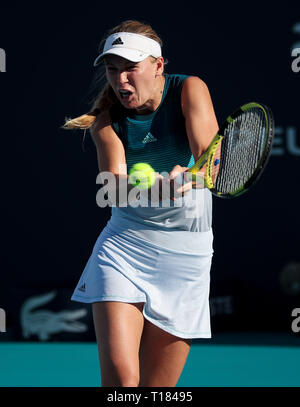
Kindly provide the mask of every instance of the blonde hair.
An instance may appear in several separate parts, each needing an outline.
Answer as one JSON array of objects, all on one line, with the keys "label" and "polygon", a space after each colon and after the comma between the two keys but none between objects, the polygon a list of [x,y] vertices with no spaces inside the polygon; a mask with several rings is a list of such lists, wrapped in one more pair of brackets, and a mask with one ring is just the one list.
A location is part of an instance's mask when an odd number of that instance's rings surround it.
[{"label": "blonde hair", "polygon": [[[88,129],[92,126],[96,119],[97,115],[103,111],[108,110],[113,105],[119,102],[112,88],[109,83],[106,83],[93,102],[91,111],[73,119],[65,118],[65,122],[62,128],[65,129]],[[100,43],[99,48],[99,53],[102,52],[103,47],[106,40],[110,35],[119,32],[129,32],[144,35],[158,42],[162,48],[162,41],[160,38],[150,25],[134,20],[127,20],[111,29],[105,36]]]}]

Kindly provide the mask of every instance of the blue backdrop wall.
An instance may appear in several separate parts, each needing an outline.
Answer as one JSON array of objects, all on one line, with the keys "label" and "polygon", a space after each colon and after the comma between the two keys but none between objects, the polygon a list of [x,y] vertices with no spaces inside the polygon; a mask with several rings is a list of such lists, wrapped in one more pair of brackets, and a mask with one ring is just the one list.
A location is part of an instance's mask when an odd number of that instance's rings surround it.
[{"label": "blue backdrop wall", "polygon": [[206,82],[210,90],[219,123],[237,106],[250,101],[258,101],[270,106],[275,116],[276,134],[270,162],[258,185],[246,195],[231,201],[214,199],[214,216],[215,252],[211,274],[211,307],[213,332],[246,330],[291,331],[291,311],[300,306],[299,199],[300,121],[299,106],[300,58],[300,8],[286,2],[271,7],[268,3],[188,3],[183,4],[134,2],[90,2],[79,8],[66,2],[56,6],[46,2],[34,7],[24,3],[18,9],[1,4],[0,46],[2,53],[0,84],[2,160],[2,233],[0,306],[6,313],[6,332],[0,334],[0,340],[47,341],[89,341],[94,339],[90,306],[69,301],[70,297],[98,236],[110,216],[110,208],[100,209],[95,198],[100,185],[95,184],[98,171],[96,150],[89,136],[82,150],[83,132],[68,132],[60,129],[65,117],[75,117],[87,111],[86,95],[94,74],[93,64],[101,38],[108,29],[125,19],[138,19],[150,23],[164,41],[163,53],[169,61],[166,72],[197,75]]}]

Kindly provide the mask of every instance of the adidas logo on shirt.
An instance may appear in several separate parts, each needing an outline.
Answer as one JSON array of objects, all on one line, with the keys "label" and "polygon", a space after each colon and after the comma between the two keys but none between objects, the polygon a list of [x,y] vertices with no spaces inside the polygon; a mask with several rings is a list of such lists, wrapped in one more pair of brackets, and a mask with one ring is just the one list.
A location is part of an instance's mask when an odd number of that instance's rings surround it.
[{"label": "adidas logo on shirt", "polygon": [[158,140],[149,132],[148,133],[145,137],[142,142],[144,144],[156,141]]}]

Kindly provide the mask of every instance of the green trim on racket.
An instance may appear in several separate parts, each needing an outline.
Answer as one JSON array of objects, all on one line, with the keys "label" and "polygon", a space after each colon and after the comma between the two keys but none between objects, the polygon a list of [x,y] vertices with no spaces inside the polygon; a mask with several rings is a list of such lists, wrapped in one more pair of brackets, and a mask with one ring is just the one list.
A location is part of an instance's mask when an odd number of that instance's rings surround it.
[{"label": "green trim on racket", "polygon": [[[226,198],[232,198],[240,195],[244,193],[258,180],[268,161],[271,151],[274,133],[274,120],[271,110],[266,106],[255,102],[251,102],[243,105],[232,113],[223,124],[207,149],[193,166],[187,171],[192,173],[192,180],[197,181],[197,172],[206,165],[206,169],[204,177],[204,186],[209,189],[215,196]],[[213,174],[216,173],[216,166],[219,166],[217,176]],[[216,152],[219,147],[219,155],[217,158]]]}]

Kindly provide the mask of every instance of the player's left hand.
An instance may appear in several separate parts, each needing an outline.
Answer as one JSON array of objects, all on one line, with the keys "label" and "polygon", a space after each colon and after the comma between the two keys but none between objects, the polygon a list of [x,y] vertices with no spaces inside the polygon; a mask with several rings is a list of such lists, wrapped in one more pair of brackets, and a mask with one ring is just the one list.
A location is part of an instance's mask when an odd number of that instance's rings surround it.
[{"label": "player's left hand", "polygon": [[186,167],[183,167],[179,165],[176,165],[171,171],[169,175],[171,191],[171,199],[174,200],[179,197],[182,197],[191,190],[193,186],[192,183],[190,175],[186,171],[190,168]]},{"label": "player's left hand", "polygon": [[173,197],[170,198],[173,200],[183,196],[193,188],[194,189],[200,188],[204,188],[204,183],[205,165],[201,170],[196,173],[196,177],[195,175],[193,181],[191,172],[188,172],[189,167],[183,167],[177,164],[170,173],[171,185],[173,188]]}]

